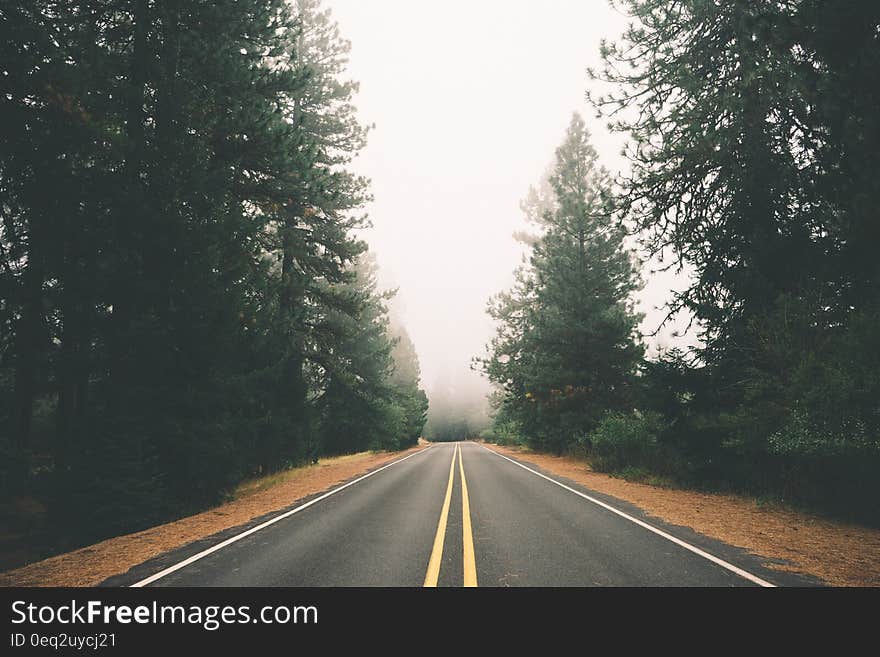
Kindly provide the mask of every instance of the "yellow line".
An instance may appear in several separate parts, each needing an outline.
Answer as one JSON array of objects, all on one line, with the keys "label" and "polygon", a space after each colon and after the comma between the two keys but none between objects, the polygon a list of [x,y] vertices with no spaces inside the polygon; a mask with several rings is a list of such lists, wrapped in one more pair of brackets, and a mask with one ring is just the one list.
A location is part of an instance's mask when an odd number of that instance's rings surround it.
[{"label": "yellow line", "polygon": [[475,559],[468,493],[462,457],[462,451],[459,447],[459,463],[462,486],[463,541],[463,553],[464,587],[477,587],[477,579]]},{"label": "yellow line", "polygon": [[458,450],[457,443],[454,449],[451,463],[448,483],[444,501],[441,512],[437,530],[424,582],[424,587],[436,587],[438,581],[449,510],[453,486],[455,457]]}]

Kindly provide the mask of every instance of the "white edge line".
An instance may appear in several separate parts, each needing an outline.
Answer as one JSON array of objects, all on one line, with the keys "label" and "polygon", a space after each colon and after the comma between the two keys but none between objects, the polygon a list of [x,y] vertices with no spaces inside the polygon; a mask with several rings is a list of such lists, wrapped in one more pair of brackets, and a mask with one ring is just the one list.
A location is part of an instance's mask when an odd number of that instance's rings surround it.
[{"label": "white edge line", "polygon": [[254,527],[223,541],[180,562],[131,585],[132,588],[143,587],[217,551],[317,503],[382,471],[417,455],[428,451],[433,445],[429,445],[419,451],[385,465],[343,485],[336,488],[308,502],[268,520]]},{"label": "white edge line", "polygon": [[750,581],[763,587],[776,587],[776,585],[748,572],[701,549],[671,535],[659,529],[582,492],[572,488],[487,447],[481,443],[477,443],[486,450],[524,469],[565,489],[638,525],[724,568]]}]

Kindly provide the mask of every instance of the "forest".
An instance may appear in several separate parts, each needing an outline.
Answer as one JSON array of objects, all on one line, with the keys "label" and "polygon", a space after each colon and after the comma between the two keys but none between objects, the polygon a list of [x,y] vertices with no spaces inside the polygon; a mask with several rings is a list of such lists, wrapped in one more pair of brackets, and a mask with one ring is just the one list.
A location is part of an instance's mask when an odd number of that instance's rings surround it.
[{"label": "forest", "polygon": [[[496,386],[494,426],[484,434],[490,439],[556,453],[586,454],[594,468],[642,480],[717,490],[742,491],[876,523],[880,522],[880,263],[878,256],[880,185],[880,4],[866,0],[786,0],[777,2],[628,0],[612,3],[634,19],[620,39],[601,44],[602,66],[589,72],[589,104],[613,132],[625,136],[629,171],[614,178],[602,167],[582,118],[575,114],[546,176],[532,187],[521,206],[535,233],[520,236],[530,253],[513,288],[492,298],[488,310],[499,326],[486,355],[474,361]],[[699,343],[648,357],[633,296],[643,283],[643,262],[647,271],[675,269],[689,281],[667,304],[667,318],[685,316]]]},{"label": "forest", "polygon": [[369,181],[353,173],[349,163],[365,144],[369,129],[358,121],[351,98],[359,86],[345,77],[349,45],[319,0],[156,2],[149,0],[38,0],[2,5],[0,135],[0,495],[6,512],[20,499],[48,510],[42,525],[24,528],[32,534],[48,526],[55,551],[189,514],[217,502],[242,479],[314,461],[320,456],[368,450],[398,450],[417,444],[428,409],[415,349],[400,319],[390,315],[388,305],[395,292],[378,288],[376,262],[359,232],[370,224],[362,206],[370,199]]},{"label": "forest", "polygon": [[[354,108],[359,84],[348,76],[350,46],[323,0],[31,0],[0,4],[0,520],[10,535],[41,536],[43,556],[195,513],[223,501],[241,482],[336,455],[408,449],[424,438],[437,442],[474,438],[586,458],[594,469],[641,481],[706,490],[742,492],[880,526],[880,175],[880,3],[870,0],[611,0],[632,24],[601,44],[601,65],[584,73],[583,90],[590,111],[625,143],[626,171],[609,171],[582,113],[573,112],[549,168],[524,194],[520,208],[531,230],[515,234],[526,254],[512,285],[487,302],[495,333],[470,365],[491,383],[491,418],[485,413],[484,389],[468,381],[439,381],[428,405],[417,351],[368,243],[373,187],[354,165],[372,132]],[[676,271],[684,282],[663,308],[668,322],[684,321],[693,342],[656,351],[636,298],[648,276]],[[518,121],[512,144],[535,127]],[[445,99],[460,111],[467,98]]]}]

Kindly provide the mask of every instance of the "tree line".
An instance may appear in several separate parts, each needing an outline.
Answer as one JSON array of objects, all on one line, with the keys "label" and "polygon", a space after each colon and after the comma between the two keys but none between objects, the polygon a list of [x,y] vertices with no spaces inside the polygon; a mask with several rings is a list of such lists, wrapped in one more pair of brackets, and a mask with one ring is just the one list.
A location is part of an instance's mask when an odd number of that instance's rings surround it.
[{"label": "tree line", "polygon": [[138,528],[212,504],[244,478],[315,460],[318,456],[367,449],[401,449],[417,443],[428,403],[420,387],[417,357],[404,328],[387,311],[391,293],[378,289],[375,262],[358,232],[369,225],[362,206],[370,199],[369,182],[350,171],[349,162],[364,145],[369,130],[358,122],[352,100],[358,85],[344,77],[349,46],[320,0],[220,0],[194,3],[147,0],[29,0],[0,7],[0,89],[0,443],[3,498],[32,495],[45,502],[59,535],[77,541]]},{"label": "tree line", "polygon": [[432,442],[452,442],[471,439],[476,437],[491,424],[486,403],[486,383],[484,379],[473,376],[458,376],[454,378],[443,373],[429,389],[430,405],[424,430],[424,437]]},{"label": "tree line", "polygon": [[[880,483],[880,261],[877,255],[880,197],[880,4],[867,0],[703,1],[628,0],[614,3],[634,19],[618,43],[604,42],[588,99],[612,130],[628,136],[629,172],[614,181],[601,169],[580,117],[574,118],[551,171],[522,204],[527,216],[539,227],[514,288],[492,299],[489,309],[499,329],[479,365],[499,389],[492,437],[555,451],[584,450],[597,468],[639,476],[658,476],[696,486],[753,491],[878,522]],[[632,298],[640,286],[637,258],[688,273],[688,285],[668,302],[668,319],[684,313],[700,339],[698,345],[646,359]]]}]

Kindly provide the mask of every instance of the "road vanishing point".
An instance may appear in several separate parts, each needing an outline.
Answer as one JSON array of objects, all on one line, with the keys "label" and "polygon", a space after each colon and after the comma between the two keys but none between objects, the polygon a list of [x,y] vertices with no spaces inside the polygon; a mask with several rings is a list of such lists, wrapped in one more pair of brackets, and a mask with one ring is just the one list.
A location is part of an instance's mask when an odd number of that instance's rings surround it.
[{"label": "road vanishing point", "polygon": [[593,491],[472,442],[436,443],[323,493],[246,525],[164,554],[104,583],[131,586],[292,586],[474,587],[535,586],[773,586],[800,583],[796,575],[766,568],[756,556],[684,528],[667,525],[627,503]]}]

